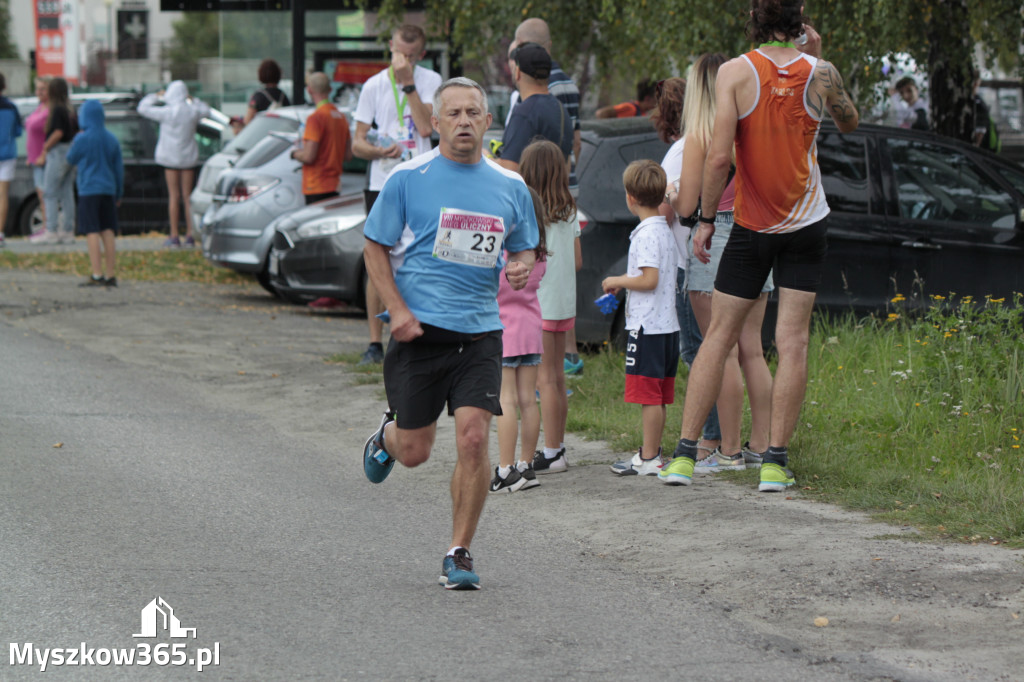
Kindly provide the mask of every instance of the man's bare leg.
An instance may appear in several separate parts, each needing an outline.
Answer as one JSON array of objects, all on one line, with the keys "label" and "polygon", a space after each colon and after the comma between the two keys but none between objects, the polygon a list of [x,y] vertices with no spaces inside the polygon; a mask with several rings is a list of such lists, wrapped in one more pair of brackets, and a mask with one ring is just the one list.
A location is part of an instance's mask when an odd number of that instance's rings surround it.
[{"label": "man's bare leg", "polygon": [[806,391],[807,375],[807,350],[809,342],[809,325],[816,293],[780,288],[779,297],[778,316],[775,335],[778,359],[772,393],[772,401],[770,447],[787,447],[797,422]]},{"label": "man's bare leg", "polygon": [[467,406],[455,409],[456,443],[458,457],[451,481],[452,512],[453,522],[452,548],[461,546],[468,550],[476,529],[487,496],[490,476],[490,464],[488,454],[489,428],[492,414],[488,411],[480,408]]}]

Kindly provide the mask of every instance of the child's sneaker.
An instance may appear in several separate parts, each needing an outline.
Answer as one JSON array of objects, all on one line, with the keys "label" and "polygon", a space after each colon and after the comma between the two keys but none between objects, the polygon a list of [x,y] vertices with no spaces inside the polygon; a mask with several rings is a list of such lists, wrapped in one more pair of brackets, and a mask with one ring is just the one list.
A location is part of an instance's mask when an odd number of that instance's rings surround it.
[{"label": "child's sneaker", "polygon": [[663,465],[661,450],[660,447],[658,453],[655,457],[648,459],[644,459],[642,455],[642,445],[634,456],[627,460],[618,461],[611,465],[611,469],[614,474],[622,476],[632,476],[657,475],[660,471]]},{"label": "child's sneaker", "polygon": [[516,466],[516,468],[525,481],[522,490],[538,487],[540,483],[537,479],[532,466],[532,462],[524,461],[519,461]]},{"label": "child's sneaker", "polygon": [[511,493],[520,490],[525,486],[526,480],[521,474],[516,467],[512,467],[506,477],[503,478],[500,474],[500,467],[496,467],[494,477],[491,482],[489,492],[494,493],[499,493],[504,492]]},{"label": "child's sneaker", "polygon": [[689,457],[681,456],[672,459],[668,464],[664,465],[658,475],[658,479],[662,482],[668,485],[681,485],[686,486],[691,485],[695,464],[694,460]]},{"label": "child's sneaker", "polygon": [[163,244],[163,248],[176,248],[181,246],[181,243],[178,237],[168,237]]},{"label": "child's sneaker", "polygon": [[113,287],[117,288],[118,284],[116,276],[114,277],[104,278],[104,284],[108,287]]},{"label": "child's sneaker", "polygon": [[565,449],[563,446],[554,458],[547,458],[543,451],[536,451],[533,460],[533,469],[536,474],[543,474],[558,473],[566,471],[568,466]]},{"label": "child's sneaker", "polygon": [[766,463],[762,465],[760,473],[760,481],[758,490],[762,492],[781,492],[786,490],[795,484],[795,479],[791,471],[775,463]]},{"label": "child's sneaker", "polygon": [[184,247],[190,248],[195,247],[196,243],[192,235],[190,235],[185,238],[183,243]]},{"label": "child's sneaker", "polygon": [[724,455],[718,448],[711,455],[704,459],[696,462],[694,472],[699,475],[712,474],[719,471],[728,470],[744,470],[746,466],[742,452],[729,456]]},{"label": "child's sneaker", "polygon": [[105,285],[105,279],[101,276],[91,276],[77,286],[81,287],[101,287]]},{"label": "child's sneaker", "polygon": [[762,464],[765,452],[758,453],[749,449],[749,441],[743,444],[742,452],[741,450],[745,462],[748,468],[760,468]]},{"label": "child's sneaker", "polygon": [[28,241],[33,244],[55,244],[57,241],[56,235],[45,229],[40,230],[28,237]]}]

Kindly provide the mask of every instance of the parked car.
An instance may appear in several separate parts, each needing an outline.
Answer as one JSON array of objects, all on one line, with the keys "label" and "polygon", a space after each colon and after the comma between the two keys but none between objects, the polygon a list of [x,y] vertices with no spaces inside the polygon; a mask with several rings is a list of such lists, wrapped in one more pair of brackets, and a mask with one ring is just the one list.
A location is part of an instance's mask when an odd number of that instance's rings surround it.
[{"label": "parked car", "polygon": [[[969,145],[929,133],[862,124],[854,133],[842,134],[826,120],[818,138],[818,159],[831,211],[828,220],[829,249],[816,304],[820,310],[865,313],[883,310],[897,292],[907,297],[910,304],[926,305],[930,295],[1006,296],[1024,290],[1024,167]],[[586,221],[581,234],[583,266],[578,275],[577,340],[595,345],[614,338],[622,328],[623,305],[615,315],[603,316],[592,302],[601,295],[600,283],[607,275],[625,273],[629,233],[638,222],[626,209],[620,174],[629,162],[643,157],[660,161],[666,149],[646,120],[583,121],[582,152],[577,169],[580,181],[579,208]]]},{"label": "parked car", "polygon": [[305,205],[301,183],[301,164],[290,157],[298,133],[271,132],[256,143],[238,159],[233,168],[221,172],[211,203],[202,218],[201,244],[204,257],[212,263],[240,272],[253,274],[262,286],[272,293],[267,272],[267,259],[274,233],[270,225],[276,217]]},{"label": "parked car", "polygon": [[363,227],[366,216],[362,195],[349,195],[320,202],[284,215],[272,223],[274,235],[268,263],[268,271],[271,285],[281,297],[294,303],[303,303],[324,296],[363,306],[366,277],[362,256],[364,240]]},{"label": "parked car", "polygon": [[[120,232],[130,234],[165,230],[167,225],[167,193],[163,168],[155,163],[154,156],[158,133],[158,123],[142,117],[135,111],[138,101],[137,95],[120,93],[78,94],[71,96],[76,108],[87,99],[98,99],[104,106],[106,128],[118,139],[121,145],[125,174],[125,194],[118,212]],[[5,234],[27,236],[42,228],[42,215],[32,179],[32,172],[25,157],[25,136],[19,137],[19,156],[14,179],[11,184],[8,220],[4,228]],[[218,151],[223,143],[232,137],[228,116],[212,109],[210,115],[200,121],[196,135],[202,161]],[[15,102],[24,117],[39,104],[35,97],[18,98]]]},{"label": "parked car", "polygon": [[261,112],[227,144],[217,153],[210,156],[202,166],[191,199],[194,226],[198,236],[203,235],[203,218],[212,204],[218,181],[222,172],[235,166],[242,156],[262,140],[272,133],[284,133],[297,134],[313,108],[305,105],[296,105]]}]

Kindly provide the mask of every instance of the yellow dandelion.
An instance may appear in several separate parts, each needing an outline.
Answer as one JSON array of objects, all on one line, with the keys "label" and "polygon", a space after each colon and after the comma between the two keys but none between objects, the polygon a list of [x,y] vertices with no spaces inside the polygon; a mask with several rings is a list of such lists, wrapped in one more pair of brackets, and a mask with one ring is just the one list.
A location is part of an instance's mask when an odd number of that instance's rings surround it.
[{"label": "yellow dandelion", "polygon": [[900,314],[896,313],[889,313],[888,316],[888,321],[893,321],[900,318]]},{"label": "yellow dandelion", "polygon": [[915,407],[920,407],[921,405],[921,403],[920,402],[916,402],[915,405]]},{"label": "yellow dandelion", "polygon": [[891,300],[892,303],[896,303],[901,302],[906,300],[904,296],[900,294],[898,294],[893,298]]},{"label": "yellow dandelion", "polygon": [[945,300],[945,297],[941,295],[932,295],[931,298],[936,301],[940,301]]}]

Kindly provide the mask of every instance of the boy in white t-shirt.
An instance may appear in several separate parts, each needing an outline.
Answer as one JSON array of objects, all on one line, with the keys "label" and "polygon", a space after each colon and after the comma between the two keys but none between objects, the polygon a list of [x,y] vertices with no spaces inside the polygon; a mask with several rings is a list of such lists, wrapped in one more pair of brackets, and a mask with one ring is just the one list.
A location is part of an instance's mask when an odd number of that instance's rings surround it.
[{"label": "boy in white t-shirt", "polygon": [[659,164],[648,159],[630,163],[623,175],[628,209],[642,221],[631,233],[626,275],[606,277],[601,286],[605,293],[616,293],[622,289],[628,290],[625,312],[625,327],[629,334],[627,343],[625,401],[642,405],[643,445],[633,458],[612,464],[612,471],[618,475],[657,475],[662,464],[661,443],[666,416],[666,406],[674,402],[675,378],[679,362],[679,326],[675,309],[677,256],[673,235],[660,211],[667,185],[666,174]]}]

